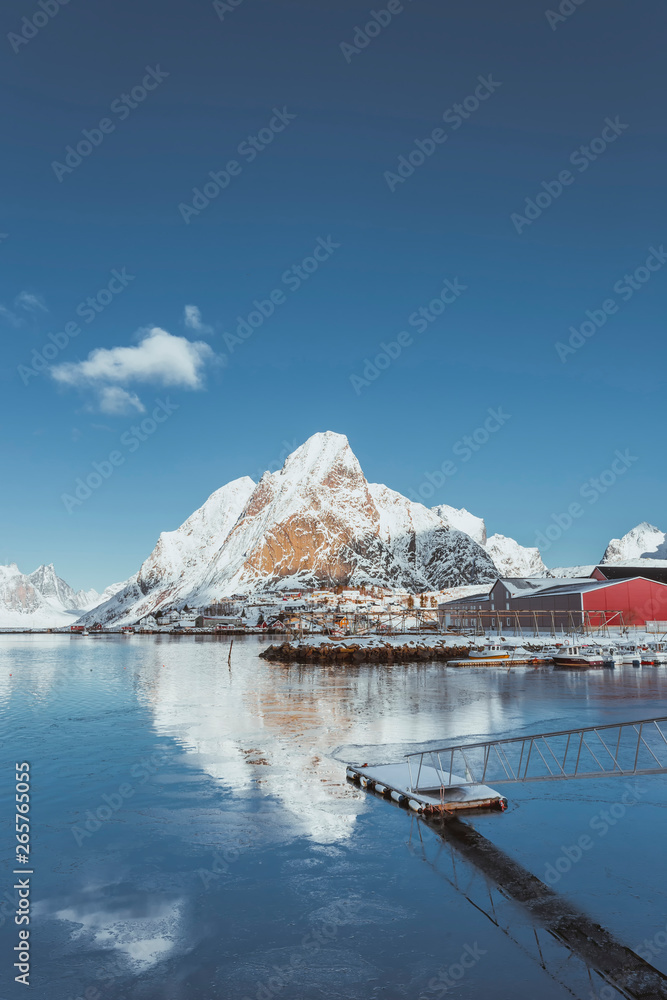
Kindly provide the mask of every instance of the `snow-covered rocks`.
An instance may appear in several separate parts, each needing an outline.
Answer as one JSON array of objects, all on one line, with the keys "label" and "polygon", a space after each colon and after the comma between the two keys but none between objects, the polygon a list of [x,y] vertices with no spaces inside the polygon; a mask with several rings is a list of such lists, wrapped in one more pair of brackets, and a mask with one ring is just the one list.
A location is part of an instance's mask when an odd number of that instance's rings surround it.
[{"label": "snow-covered rocks", "polygon": [[595,567],[594,563],[589,565],[585,565],[569,567],[558,567],[549,569],[549,574],[555,578],[563,578],[570,579],[590,577]]},{"label": "snow-covered rocks", "polygon": [[538,547],[524,547],[513,539],[499,534],[493,534],[486,543],[486,550],[495,564],[499,576],[508,577],[546,577],[550,574],[542,560]]},{"label": "snow-covered rocks", "polygon": [[458,509],[444,504],[430,508],[437,516],[451,527],[464,532],[480,545],[485,546],[487,542],[487,533],[484,519],[474,515],[464,508]]},{"label": "snow-covered rocks", "polygon": [[543,562],[538,548],[523,546],[513,539],[497,533],[488,538],[484,519],[474,515],[464,508],[458,509],[443,504],[430,509],[451,527],[464,532],[485,549],[495,566],[499,576],[518,577],[529,576],[533,577],[548,576],[549,572]]}]

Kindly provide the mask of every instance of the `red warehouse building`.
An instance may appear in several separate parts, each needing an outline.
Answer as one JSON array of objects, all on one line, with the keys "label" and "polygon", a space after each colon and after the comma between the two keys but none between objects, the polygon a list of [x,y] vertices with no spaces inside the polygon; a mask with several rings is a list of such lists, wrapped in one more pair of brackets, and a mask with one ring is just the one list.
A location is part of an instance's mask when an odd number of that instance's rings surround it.
[{"label": "red warehouse building", "polygon": [[[582,592],[583,611],[622,611],[624,625],[645,625],[647,621],[667,621],[667,584],[641,577],[625,579],[600,581],[597,588]],[[590,623],[594,624],[593,615]]]},{"label": "red warehouse building", "polygon": [[[603,623],[641,626],[653,621],[667,621],[667,583],[641,576],[613,579],[605,578],[606,567],[596,567],[591,577],[566,579],[542,578],[499,578],[488,593],[482,593],[438,605],[442,625],[472,625],[474,617],[482,612],[485,621],[492,625],[491,617],[497,620],[498,627],[509,626],[516,620],[515,612],[520,612],[519,622],[530,625],[538,614],[540,623],[546,624],[548,619],[560,628],[587,620],[592,626]],[[601,612],[596,622],[595,612]]]}]

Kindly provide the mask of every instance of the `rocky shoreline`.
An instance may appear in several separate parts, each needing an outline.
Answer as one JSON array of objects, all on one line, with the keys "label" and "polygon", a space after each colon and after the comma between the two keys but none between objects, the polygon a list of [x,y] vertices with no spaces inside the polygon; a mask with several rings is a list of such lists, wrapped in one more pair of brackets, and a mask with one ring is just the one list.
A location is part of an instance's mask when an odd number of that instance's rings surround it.
[{"label": "rocky shoreline", "polygon": [[444,661],[460,659],[466,657],[469,651],[469,645],[448,645],[441,643],[431,645],[412,641],[401,645],[379,642],[372,644],[349,642],[344,644],[338,643],[296,644],[288,642],[268,647],[259,654],[261,658],[279,662],[317,663],[389,663],[423,661]]}]

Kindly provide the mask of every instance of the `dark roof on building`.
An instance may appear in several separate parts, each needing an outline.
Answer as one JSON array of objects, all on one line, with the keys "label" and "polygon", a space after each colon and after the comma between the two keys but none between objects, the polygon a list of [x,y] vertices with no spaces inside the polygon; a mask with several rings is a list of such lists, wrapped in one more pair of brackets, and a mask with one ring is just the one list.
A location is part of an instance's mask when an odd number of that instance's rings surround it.
[{"label": "dark roof on building", "polygon": [[667,583],[667,562],[663,565],[651,565],[652,560],[643,560],[638,563],[633,565],[599,565],[594,568],[599,571],[609,580],[618,580],[639,577],[663,583]]}]

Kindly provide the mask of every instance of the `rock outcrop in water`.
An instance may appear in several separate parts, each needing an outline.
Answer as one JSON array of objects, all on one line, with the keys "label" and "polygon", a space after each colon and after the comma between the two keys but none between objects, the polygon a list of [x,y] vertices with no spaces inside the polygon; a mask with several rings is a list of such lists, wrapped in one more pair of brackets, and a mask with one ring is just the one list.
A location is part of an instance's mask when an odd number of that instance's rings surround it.
[{"label": "rock outcrop in water", "polygon": [[349,642],[343,644],[339,643],[298,644],[287,642],[269,647],[260,654],[261,658],[277,662],[316,663],[331,663],[343,665],[350,665],[366,663],[445,661],[465,658],[469,652],[469,645],[454,646],[443,643],[432,645],[410,641],[399,645],[379,642],[370,644]]}]

